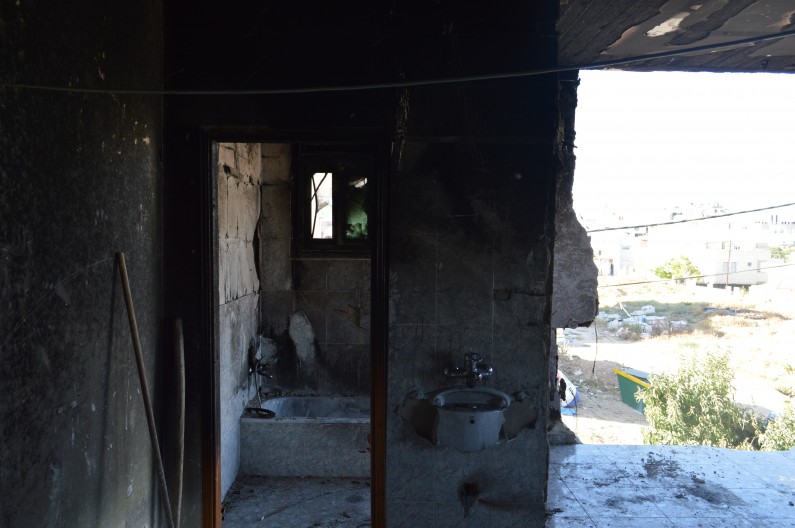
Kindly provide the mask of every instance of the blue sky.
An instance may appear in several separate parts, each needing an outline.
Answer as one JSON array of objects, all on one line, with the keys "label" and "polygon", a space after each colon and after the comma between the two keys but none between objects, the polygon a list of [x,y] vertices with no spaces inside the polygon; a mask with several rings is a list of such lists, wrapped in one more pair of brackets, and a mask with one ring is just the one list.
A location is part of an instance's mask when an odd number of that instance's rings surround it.
[{"label": "blue sky", "polygon": [[[728,74],[661,72],[581,71],[576,120],[576,166],[574,188],[574,207],[581,215],[604,204],[640,208],[666,206],[684,203],[718,201],[731,210],[740,210],[795,201],[795,74]],[[795,207],[786,214],[795,220]]]}]

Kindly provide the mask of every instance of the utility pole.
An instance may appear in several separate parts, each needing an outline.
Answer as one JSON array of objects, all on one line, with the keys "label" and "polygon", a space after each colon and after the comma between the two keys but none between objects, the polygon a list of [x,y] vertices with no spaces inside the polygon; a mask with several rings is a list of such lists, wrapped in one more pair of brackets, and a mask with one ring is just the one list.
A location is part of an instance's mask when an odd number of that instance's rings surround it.
[{"label": "utility pole", "polygon": [[729,275],[731,267],[731,261],[732,241],[730,240],[729,239],[728,258],[726,276],[725,289],[728,289],[729,279]]}]

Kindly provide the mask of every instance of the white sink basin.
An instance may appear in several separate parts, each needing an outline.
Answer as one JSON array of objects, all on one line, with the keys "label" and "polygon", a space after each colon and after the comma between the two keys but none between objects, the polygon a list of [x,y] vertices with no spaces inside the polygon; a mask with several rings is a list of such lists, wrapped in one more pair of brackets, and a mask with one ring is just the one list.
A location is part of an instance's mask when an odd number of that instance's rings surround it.
[{"label": "white sink basin", "polygon": [[503,392],[492,388],[484,387],[455,387],[453,388],[443,389],[432,394],[431,402],[433,406],[450,411],[479,412],[492,411],[505,409],[510,405],[512,398],[507,394]]},{"label": "white sink basin", "polygon": [[476,452],[498,443],[503,439],[502,430],[505,419],[503,411],[510,405],[512,398],[504,392],[486,387],[456,387],[440,390],[430,395],[431,404],[438,409],[438,419],[435,433],[436,445],[453,447],[465,452]]}]

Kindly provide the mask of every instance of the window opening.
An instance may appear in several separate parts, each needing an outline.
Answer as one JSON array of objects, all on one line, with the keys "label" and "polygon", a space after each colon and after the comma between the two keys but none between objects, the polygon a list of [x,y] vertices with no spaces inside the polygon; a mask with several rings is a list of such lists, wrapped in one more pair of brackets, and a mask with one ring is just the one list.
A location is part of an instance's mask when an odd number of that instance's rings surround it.
[{"label": "window opening", "polygon": [[332,232],[333,226],[333,194],[332,190],[333,178],[333,174],[329,172],[326,173],[320,172],[313,174],[311,178],[312,192],[310,199],[311,213],[311,235],[313,239],[330,239],[334,236]]},{"label": "window opening", "polygon": [[314,146],[303,146],[299,155],[297,182],[297,201],[299,205],[296,230],[299,250],[303,256],[326,254],[333,252],[354,253],[369,253],[369,208],[372,178],[374,171],[374,157],[362,147],[342,146]]}]

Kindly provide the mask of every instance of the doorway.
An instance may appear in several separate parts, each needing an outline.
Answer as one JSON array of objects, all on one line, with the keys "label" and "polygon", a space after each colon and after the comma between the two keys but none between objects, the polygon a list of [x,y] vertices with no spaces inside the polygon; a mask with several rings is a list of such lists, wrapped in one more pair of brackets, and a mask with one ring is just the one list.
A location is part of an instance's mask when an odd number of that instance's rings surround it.
[{"label": "doorway", "polygon": [[373,387],[384,387],[382,361],[373,360],[382,349],[373,337],[380,315],[374,314],[375,298],[385,298],[386,290],[375,277],[381,277],[377,221],[380,181],[376,147],[366,143],[303,141],[229,142],[209,141],[211,177],[216,194],[213,235],[218,296],[215,338],[220,440],[220,488],[226,527],[264,517],[278,526],[303,526],[342,521],[364,526],[371,522],[372,439],[383,438],[370,424]]}]

